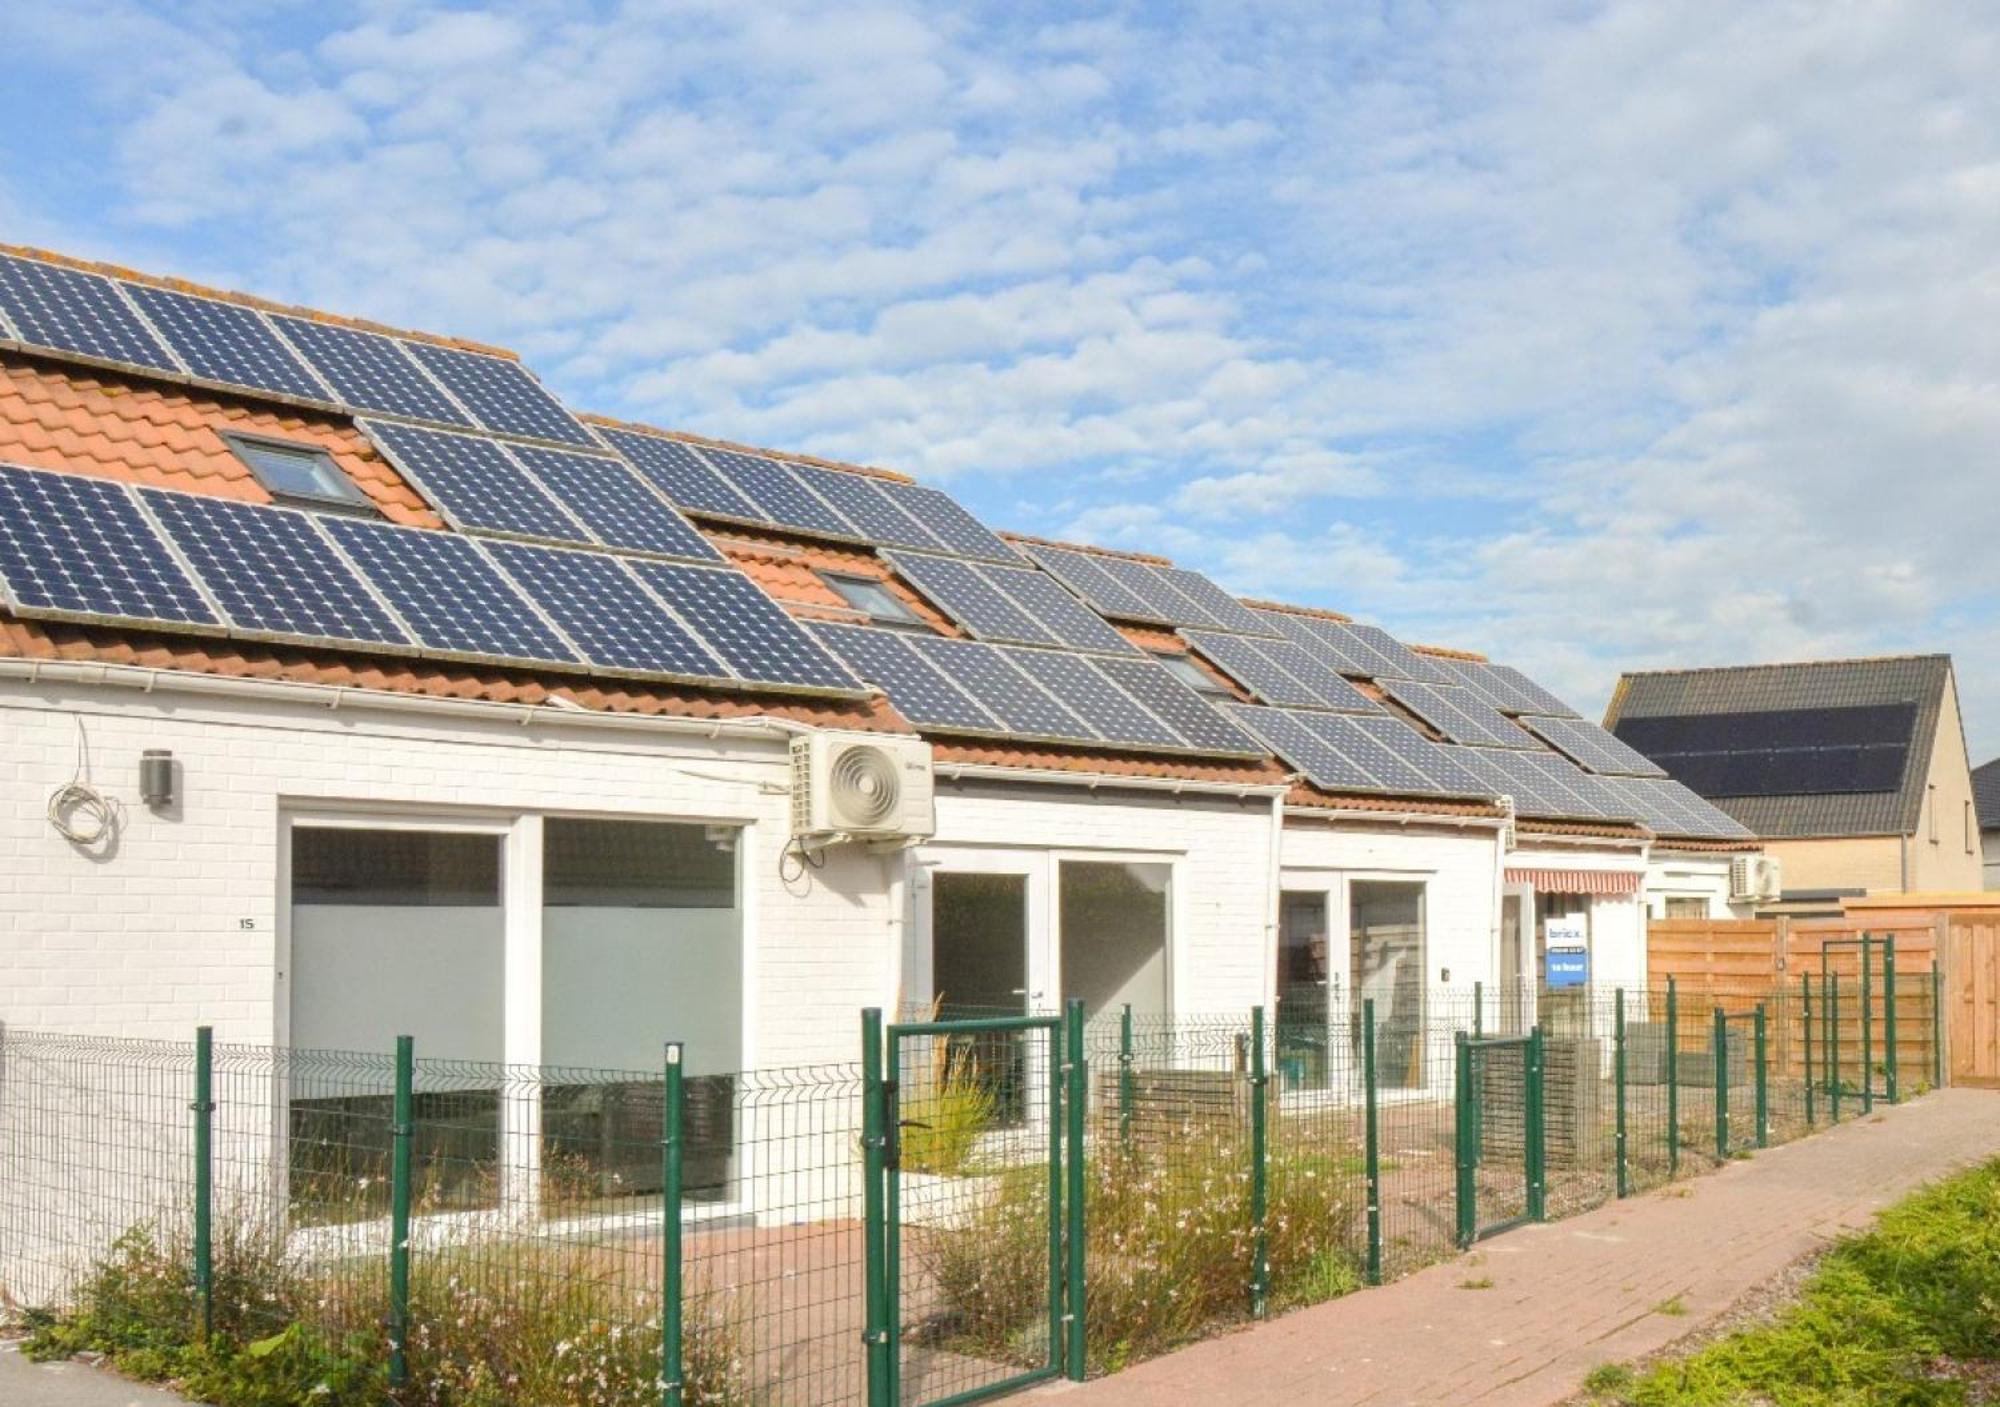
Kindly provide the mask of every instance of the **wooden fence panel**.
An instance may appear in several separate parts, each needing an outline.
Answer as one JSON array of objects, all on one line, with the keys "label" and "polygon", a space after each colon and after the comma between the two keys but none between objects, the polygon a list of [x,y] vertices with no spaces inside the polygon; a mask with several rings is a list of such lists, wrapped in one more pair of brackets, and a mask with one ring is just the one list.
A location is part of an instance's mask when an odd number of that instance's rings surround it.
[{"label": "wooden fence panel", "polygon": [[1950,1049],[1949,1072],[1951,1083],[2000,1089],[2000,918],[1982,914],[1977,917],[1955,916],[1950,923],[1947,964],[1947,1031]]}]

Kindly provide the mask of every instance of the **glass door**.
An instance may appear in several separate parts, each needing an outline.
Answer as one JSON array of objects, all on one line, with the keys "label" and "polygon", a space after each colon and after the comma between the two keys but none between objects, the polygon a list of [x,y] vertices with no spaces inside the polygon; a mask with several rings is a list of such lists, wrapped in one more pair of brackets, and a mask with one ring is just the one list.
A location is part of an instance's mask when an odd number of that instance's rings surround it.
[{"label": "glass door", "polygon": [[1422,882],[1355,880],[1349,891],[1351,969],[1355,1005],[1373,999],[1377,1026],[1377,1072],[1382,1089],[1416,1089],[1424,1087],[1426,1052],[1425,982],[1425,886]]}]

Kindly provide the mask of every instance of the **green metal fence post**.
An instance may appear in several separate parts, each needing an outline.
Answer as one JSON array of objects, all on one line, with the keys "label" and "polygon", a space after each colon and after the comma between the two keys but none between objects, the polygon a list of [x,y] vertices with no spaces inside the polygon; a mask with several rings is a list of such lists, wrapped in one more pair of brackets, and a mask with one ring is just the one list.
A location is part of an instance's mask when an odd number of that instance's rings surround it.
[{"label": "green metal fence post", "polygon": [[1473,1011],[1472,1032],[1475,1040],[1483,1036],[1483,981],[1475,981],[1473,985]]},{"label": "green metal fence post", "polygon": [[1757,1146],[1761,1149],[1769,1147],[1768,1100],[1768,1058],[1766,1005],[1760,1002],[1755,1009],[1753,1026],[1754,1053],[1757,1064],[1755,1090],[1755,1121]]},{"label": "green metal fence post", "polygon": [[1839,1013],[1839,973],[1830,971],[1826,978],[1829,984],[1827,999],[1829,1036],[1828,1043],[1829,1096],[1832,1122],[1836,1124],[1840,1121],[1843,1086],[1841,1070],[1841,1050],[1843,1039]]},{"label": "green metal fence post", "polygon": [[885,1098],[883,1070],[882,1013],[875,1007],[862,1011],[864,1198],[865,1316],[864,1336],[868,1407],[890,1407],[889,1316],[892,1311],[887,1290],[885,1194],[886,1173]]},{"label": "green metal fence post", "polygon": [[1363,1061],[1365,1088],[1365,1157],[1367,1185],[1367,1283],[1379,1285],[1382,1281],[1383,1265],[1379,1112],[1376,1062],[1375,1001],[1369,997],[1363,1001]]},{"label": "green metal fence post", "polygon": [[1805,1117],[1809,1129],[1815,1125],[1815,1085],[1817,1076],[1813,1043],[1813,1013],[1810,973],[1801,973],[1803,1054]]},{"label": "green metal fence post", "polygon": [[1861,1101],[1864,1116],[1872,1112],[1874,1093],[1872,936],[1864,933],[1861,940],[1862,964],[1860,978],[1861,1027]]},{"label": "green metal fence post", "polygon": [[1251,1127],[1250,1132],[1252,1173],[1251,1192],[1252,1254],[1250,1297],[1252,1317],[1264,1317],[1269,1283],[1268,1250],[1268,1133],[1266,1095],[1268,1074],[1265,1052],[1265,1009],[1261,1004],[1253,1007],[1251,1014]]},{"label": "green metal fence post", "polygon": [[1087,1065],[1085,1049],[1085,1008],[1082,999],[1071,999],[1066,1006],[1066,1060],[1067,1184],[1064,1204],[1067,1238],[1065,1301],[1067,1340],[1064,1357],[1067,1378],[1082,1382],[1087,1374],[1086,1269],[1086,1158],[1085,1125],[1087,1090]]},{"label": "green metal fence post", "polygon": [[662,1275],[662,1407],[681,1407],[684,1394],[683,1332],[684,1311],[682,1233],[684,1157],[683,1136],[684,1112],[683,1043],[671,1042],[665,1046],[662,1157],[663,1270]]},{"label": "green metal fence post", "polygon": [[1527,1052],[1527,1103],[1525,1122],[1528,1171],[1528,1217],[1535,1222],[1546,1221],[1546,1109],[1544,1093],[1546,1041],[1544,1028],[1538,1023],[1530,1034]]},{"label": "green metal fence post", "polygon": [[1667,1040],[1667,1134],[1670,1178],[1678,1175],[1680,1162],[1679,1087],[1680,1051],[1679,1047],[1677,981],[1673,975],[1668,976],[1666,1010]]},{"label": "green metal fence post", "polygon": [[1942,972],[1934,955],[1931,968],[1931,1011],[1930,1015],[1933,1064],[1933,1088],[1943,1088],[1945,1083],[1943,988]]},{"label": "green metal fence post", "polygon": [[1897,971],[1895,937],[1892,933],[1884,939],[1883,971],[1884,975],[1884,1050],[1886,1074],[1886,1096],[1891,1106],[1899,1103],[1900,1088],[1897,1019]]},{"label": "green metal fence post", "polygon": [[1476,1222],[1474,1165],[1471,1152],[1472,1050],[1467,1032],[1455,1032],[1455,1102],[1456,1240],[1462,1250],[1472,1244]]},{"label": "green metal fence post", "polygon": [[1119,1108],[1121,1144],[1129,1148],[1136,1102],[1136,1086],[1134,1066],[1134,1037],[1132,1004],[1126,1003],[1122,1008],[1120,1026],[1119,1077]]},{"label": "green metal fence post", "polygon": [[1615,993],[1614,1034],[1614,1073],[1616,1092],[1616,1119],[1615,1142],[1616,1168],[1616,1196],[1622,1198],[1629,1196],[1629,1178],[1627,1136],[1627,1046],[1625,992],[1621,986]]},{"label": "green metal fence post", "polygon": [[389,1322],[390,1351],[389,1382],[392,1389],[406,1386],[409,1378],[407,1346],[409,1328],[411,1184],[412,1168],[414,1057],[414,1037],[403,1035],[396,1038],[392,1135]]},{"label": "green metal fence post", "polygon": [[1729,1155],[1728,1065],[1727,1050],[1728,1037],[1726,1012],[1718,1005],[1713,1010],[1711,1045],[1714,1068],[1714,1102],[1716,1155],[1719,1160],[1726,1160]]},{"label": "green metal fence post", "polygon": [[199,1341],[207,1344],[213,1329],[214,1284],[212,1250],[213,1173],[212,1127],[215,1104],[213,1098],[213,1028],[203,1025],[196,1030],[193,1110],[194,1116],[194,1272]]}]

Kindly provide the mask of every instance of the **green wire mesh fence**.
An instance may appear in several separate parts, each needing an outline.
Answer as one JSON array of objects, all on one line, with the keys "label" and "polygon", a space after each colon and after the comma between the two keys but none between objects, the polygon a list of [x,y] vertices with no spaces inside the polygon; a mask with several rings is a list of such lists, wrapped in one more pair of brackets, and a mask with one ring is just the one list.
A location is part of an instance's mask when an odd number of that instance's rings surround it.
[{"label": "green wire mesh fence", "polygon": [[437,1060],[418,1050],[352,1053],[0,1032],[0,1275],[7,1305],[55,1316],[114,1301],[152,1345],[276,1343],[352,1373],[362,1400],[446,1405],[501,1400],[596,1407],[648,1404],[926,1404],[988,1393],[1039,1375],[1111,1371],[1245,1319],[1318,1302],[1452,1256],[1466,1241],[1523,1218],[1561,1218],[1861,1114],[1864,1099],[1917,1094],[1936,1077],[1936,982],[1928,972],[1861,1000],[1852,974],[1806,972],[1761,991],[1692,983],[1546,994],[1403,988],[1368,996],[1287,993],[1273,1010],[1175,1017],[1117,1011],[951,1023],[917,1012],[861,1063],[690,1075],[666,1051],[657,1071],[611,1071]]}]

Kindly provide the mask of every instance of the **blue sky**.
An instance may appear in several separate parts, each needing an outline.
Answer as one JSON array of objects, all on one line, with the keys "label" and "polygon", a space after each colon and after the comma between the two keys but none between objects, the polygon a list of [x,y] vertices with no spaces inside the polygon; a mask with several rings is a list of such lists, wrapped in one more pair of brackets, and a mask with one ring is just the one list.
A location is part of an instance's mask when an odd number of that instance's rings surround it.
[{"label": "blue sky", "polygon": [[8,238],[517,348],[574,405],[657,423],[900,468],[946,484],[997,525],[1168,553],[1243,592],[1332,606],[1518,663],[1591,710],[1624,668],[1943,648],[1956,654],[1976,759],[2000,749],[2000,95],[2000,10],[1953,3],[1068,4],[902,5],[507,3],[482,6],[72,2],[0,8],[11,81],[0,89],[0,228]]}]

